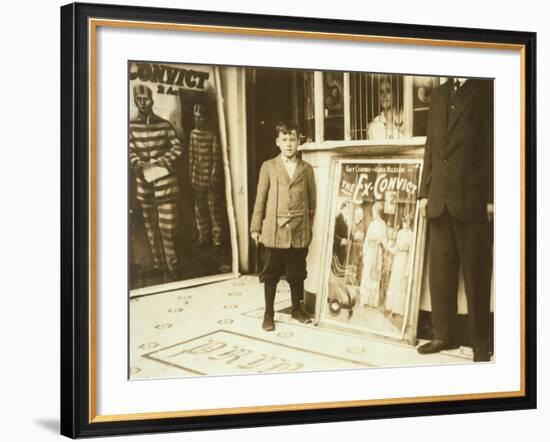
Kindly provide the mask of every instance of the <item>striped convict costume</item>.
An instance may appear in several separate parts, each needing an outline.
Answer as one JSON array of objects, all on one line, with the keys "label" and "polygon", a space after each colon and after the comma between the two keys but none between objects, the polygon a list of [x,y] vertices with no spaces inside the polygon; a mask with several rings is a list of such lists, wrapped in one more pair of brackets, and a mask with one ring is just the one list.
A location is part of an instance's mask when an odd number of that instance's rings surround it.
[{"label": "striped convict costume", "polygon": [[223,202],[222,195],[224,174],[220,146],[217,136],[212,130],[195,128],[191,131],[189,147],[189,176],[194,190],[195,206],[195,216],[199,238],[199,244],[203,245],[211,243],[216,246],[221,245],[222,241]]},{"label": "striped convict costume", "polygon": [[[171,124],[167,121],[151,112],[148,118],[139,115],[131,120],[129,133],[130,145],[130,162],[136,172],[136,194],[142,208],[144,223],[156,268],[163,268],[163,262],[173,278],[177,276],[178,259],[176,254],[175,243],[177,224],[177,202],[179,195],[179,189],[175,171],[176,160],[182,153],[182,147]],[[150,183],[145,180],[141,166],[145,163],[154,163],[169,170],[169,174]]]}]

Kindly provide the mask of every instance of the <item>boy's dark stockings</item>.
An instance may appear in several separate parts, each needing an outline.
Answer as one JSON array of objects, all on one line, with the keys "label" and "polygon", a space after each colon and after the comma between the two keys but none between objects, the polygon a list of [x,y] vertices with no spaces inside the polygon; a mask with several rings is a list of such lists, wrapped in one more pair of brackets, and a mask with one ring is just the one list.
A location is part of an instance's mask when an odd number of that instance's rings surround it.
[{"label": "boy's dark stockings", "polygon": [[267,331],[271,331],[275,330],[274,319],[274,299],[275,301],[277,283],[270,281],[265,281],[264,284],[265,306],[265,311],[264,318],[262,326],[263,330]]},{"label": "boy's dark stockings", "polygon": [[291,298],[292,306],[291,314],[292,318],[297,320],[302,323],[310,322],[310,318],[306,315],[302,309],[302,303],[304,292],[304,285],[302,279],[297,281],[291,281],[289,282],[291,294]]}]

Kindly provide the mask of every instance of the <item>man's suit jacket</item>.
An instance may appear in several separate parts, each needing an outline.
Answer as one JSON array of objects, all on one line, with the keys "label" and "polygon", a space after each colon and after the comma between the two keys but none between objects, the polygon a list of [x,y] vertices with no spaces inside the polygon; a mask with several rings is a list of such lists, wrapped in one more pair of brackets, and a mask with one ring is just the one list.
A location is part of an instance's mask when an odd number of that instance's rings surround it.
[{"label": "man's suit jacket", "polygon": [[461,86],[456,95],[454,118],[448,122],[449,97],[452,85],[450,81],[435,89],[432,94],[432,102],[429,114],[428,129],[421,186],[419,193],[420,198],[428,198],[427,214],[429,218],[436,218],[442,213],[445,207],[455,219],[470,221],[480,220],[487,217],[487,204],[493,201],[493,81],[470,79]]},{"label": "man's suit jacket", "polygon": [[280,154],[274,158],[263,163],[260,172],[256,198],[250,228],[251,232],[261,232],[261,240],[265,247],[276,248],[307,248],[312,240],[312,225],[316,204],[316,191],[314,173],[312,166],[304,161],[298,159],[292,179],[290,179]]},{"label": "man's suit jacket", "polygon": [[334,240],[333,245],[333,253],[337,255],[339,260],[340,264],[344,264],[346,257],[347,246],[341,244],[343,239],[348,239],[349,233],[348,224],[347,224],[343,214],[339,213],[335,220]]}]

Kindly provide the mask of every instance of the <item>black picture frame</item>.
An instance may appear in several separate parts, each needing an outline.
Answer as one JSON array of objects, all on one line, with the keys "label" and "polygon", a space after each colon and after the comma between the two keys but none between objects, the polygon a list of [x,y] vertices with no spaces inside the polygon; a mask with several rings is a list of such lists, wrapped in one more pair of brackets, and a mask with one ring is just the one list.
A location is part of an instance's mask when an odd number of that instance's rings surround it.
[{"label": "black picture frame", "polygon": [[[526,32],[352,21],[139,7],[74,3],[61,7],[61,281],[61,434],[72,438],[126,434],[232,428],[448,414],[536,408],[536,243],[536,33]],[[90,303],[90,267],[93,263],[94,249],[88,235],[91,220],[89,175],[90,153],[87,147],[91,133],[88,124],[90,115],[89,48],[90,39],[88,23],[89,18],[157,23],[174,23],[319,33],[346,34],[435,41],[465,42],[492,45],[508,45],[516,47],[522,53],[523,109],[523,211],[523,277],[522,286],[524,294],[523,375],[522,395],[461,400],[441,400],[424,402],[404,401],[389,404],[381,403],[365,406],[341,406],[180,417],[167,417],[98,419],[94,412],[95,406],[94,397],[89,393],[96,387],[89,368],[94,356],[89,345],[92,340],[90,322],[94,320],[94,305]]]}]

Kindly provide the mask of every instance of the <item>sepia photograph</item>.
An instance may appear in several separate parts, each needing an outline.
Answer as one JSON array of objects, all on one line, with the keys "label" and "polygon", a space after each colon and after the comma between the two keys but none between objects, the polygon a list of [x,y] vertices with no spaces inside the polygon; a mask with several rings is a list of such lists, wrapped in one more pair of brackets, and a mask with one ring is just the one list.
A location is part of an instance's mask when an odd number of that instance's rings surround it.
[{"label": "sepia photograph", "polygon": [[128,62],[128,277],[129,297],[128,376],[130,380],[378,368],[493,363],[497,356],[494,351],[493,235],[494,79],[377,72],[360,72],[195,64],[180,60],[132,60]]},{"label": "sepia photograph", "polygon": [[75,4],[62,7],[62,86],[61,373],[62,433],[71,437],[252,427],[536,408],[536,246],[535,33],[418,25],[106,5]]}]

